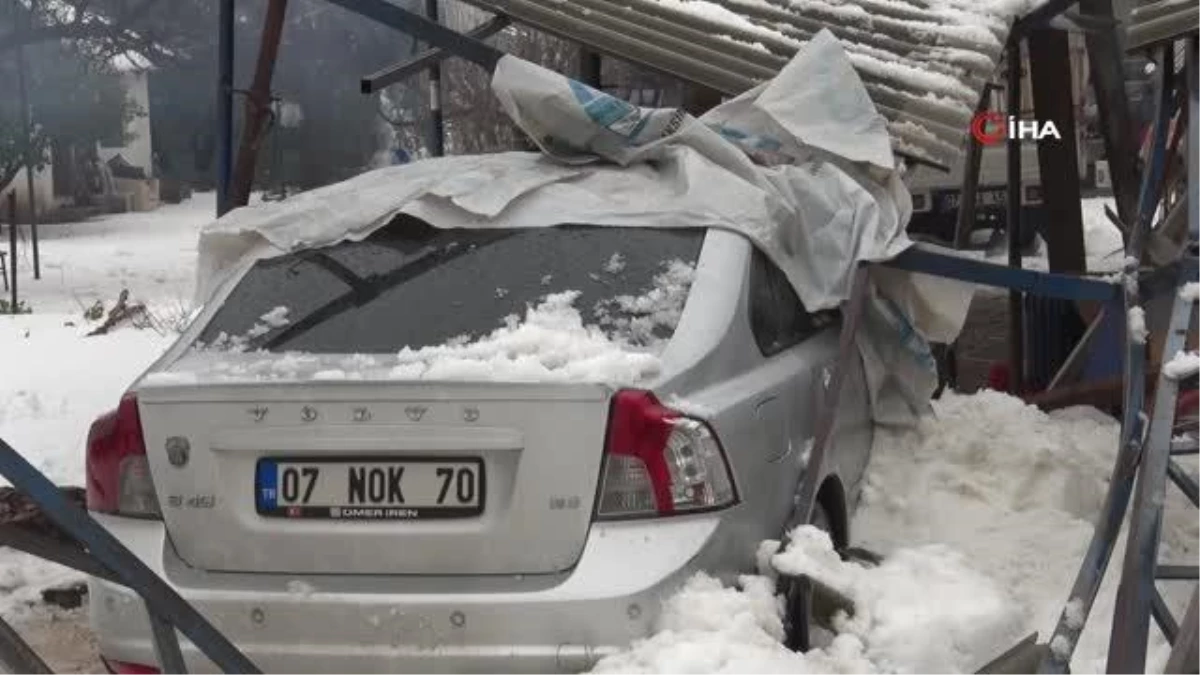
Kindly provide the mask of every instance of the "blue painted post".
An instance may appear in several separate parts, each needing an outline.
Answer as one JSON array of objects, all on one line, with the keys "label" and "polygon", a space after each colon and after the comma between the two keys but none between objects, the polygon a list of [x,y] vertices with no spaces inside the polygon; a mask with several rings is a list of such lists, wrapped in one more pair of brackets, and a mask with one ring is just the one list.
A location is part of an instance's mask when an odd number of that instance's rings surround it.
[{"label": "blue painted post", "polygon": [[0,438],[0,474],[19,491],[31,499],[52,523],[81,545],[98,564],[110,571],[117,581],[139,594],[151,611],[177,627],[206,656],[226,673],[257,673],[262,672],[202,615],[110,533],[66,497],[63,492],[5,441]]},{"label": "blue painted post", "polygon": [[[1130,338],[1127,326],[1123,337],[1124,349],[1123,369],[1125,382],[1122,422],[1117,461],[1109,482],[1109,487],[1094,534],[1070,593],[1069,602],[1076,602],[1080,611],[1061,614],[1051,637],[1071,646],[1064,651],[1049,650],[1038,670],[1043,673],[1066,673],[1083,626],[1069,614],[1081,614],[1086,621],[1108,565],[1128,507],[1143,450],[1143,440],[1147,421],[1144,415],[1146,345]],[[1154,141],[1149,165],[1143,173],[1137,220],[1132,223],[1126,249],[1125,282],[1122,286],[1124,310],[1127,324],[1130,309],[1140,303],[1138,276],[1145,232],[1157,204],[1148,200],[1156,191],[1154,183],[1161,181],[1165,153],[1166,127],[1172,115],[1171,96],[1173,85],[1167,68],[1162,68],[1160,74]],[[1120,589],[1107,662],[1109,672],[1141,672],[1144,667],[1145,640],[1140,647],[1128,638],[1126,629],[1136,620]],[[1140,652],[1142,667],[1113,668],[1119,664],[1134,664]],[[1170,63],[1165,54],[1159,63]]]}]

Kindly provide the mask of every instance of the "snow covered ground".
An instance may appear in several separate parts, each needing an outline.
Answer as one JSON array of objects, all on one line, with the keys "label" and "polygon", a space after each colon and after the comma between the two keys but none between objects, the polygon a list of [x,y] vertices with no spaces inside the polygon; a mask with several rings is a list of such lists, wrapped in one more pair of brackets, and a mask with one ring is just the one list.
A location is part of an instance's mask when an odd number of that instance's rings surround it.
[{"label": "snow covered ground", "polygon": [[[741,589],[724,588],[711,578],[696,578],[668,603],[659,634],[600,664],[599,671],[613,672],[972,672],[1035,630],[1045,642],[1066,602],[1103,499],[1117,446],[1119,424],[1091,408],[1073,408],[1046,414],[1004,394],[987,391],[971,396],[950,395],[935,404],[936,415],[914,431],[884,431],[877,440],[862,503],[851,526],[855,542],[886,555],[878,569],[840,561],[819,531],[802,531],[792,549],[773,558],[775,569],[809,574],[853,598],[860,612],[838,624],[838,635],[829,647],[798,656],[781,646],[782,625],[770,582],[762,577],[747,577]],[[1072,672],[1103,672],[1115,597],[1115,582],[1125,544],[1121,540],[1072,662]],[[1199,534],[1195,511],[1178,490],[1169,489],[1162,556],[1181,564],[1197,560]],[[1187,581],[1160,585],[1179,617],[1191,588]],[[1169,649],[1153,627],[1149,671],[1160,673]]]},{"label": "snow covered ground", "polygon": [[[1036,629],[1047,640],[1088,542],[1116,451],[1117,423],[1093,410],[1080,408],[1046,414],[1001,394],[985,392],[972,396],[949,396],[936,404],[936,416],[913,431],[883,431],[879,436],[862,501],[853,523],[855,542],[886,554],[884,565],[870,569],[838,561],[821,535],[803,530],[792,548],[772,560],[776,569],[808,571],[854,598],[860,611],[840,622],[832,645],[799,656],[781,646],[782,625],[767,565],[762,576],[745,577],[740,588],[728,588],[711,578],[697,577],[666,603],[659,633],[598,665],[598,671],[755,672],[970,671]],[[0,434],[59,483],[81,485],[83,441],[92,418],[113,407],[122,391],[172,340],[171,329],[186,312],[191,294],[197,228],[212,217],[212,195],[203,196],[147,214],[120,215],[79,224],[47,226],[42,244],[43,280],[22,276],[22,292],[35,314],[0,318],[0,351],[5,357],[0,384]],[[55,666],[81,670],[98,669],[83,610],[51,610],[37,602],[41,588],[79,577],[66,570],[6,550],[0,551],[0,613],[23,630]],[[123,328],[105,336],[88,337],[83,310],[99,299],[108,307],[126,287],[157,319],[158,329]],[[1073,670],[1087,672],[1102,669],[1123,541],[1076,652]],[[1173,488],[1167,505],[1164,556],[1172,562],[1195,562],[1200,539],[1195,514]],[[1105,228],[1091,227],[1088,256],[1102,258],[1119,243]],[[1167,650],[1154,629],[1150,666],[1161,669]],[[1178,613],[1189,584],[1162,585]]]},{"label": "snow covered ground", "polygon": [[[41,227],[40,249],[42,280],[32,280],[30,247],[23,246],[18,257],[20,299],[34,311],[31,315],[0,315],[0,354],[4,355],[0,385],[0,436],[27,455],[37,467],[59,484],[83,485],[82,447],[92,419],[114,407],[126,387],[171,343],[173,325],[178,325],[191,303],[198,228],[215,216],[215,198],[208,192],[179,205],[168,205],[152,212],[105,217],[79,223],[48,225]],[[125,288],[132,300],[144,301],[159,325],[158,330],[117,330],[109,335],[85,336],[96,324],[84,320],[84,311],[99,300],[109,310]]]},{"label": "snow covered ground", "polygon": [[[96,417],[113,408],[126,387],[172,342],[171,326],[177,324],[191,302],[198,228],[215,215],[214,195],[201,194],[180,205],[168,205],[150,213],[124,214],[77,223],[45,225],[40,228],[41,280],[33,280],[31,248],[24,241],[18,255],[20,297],[34,312],[26,315],[0,315],[0,436],[58,484],[84,485],[83,448],[89,426]],[[55,669],[95,673],[99,669],[83,610],[53,610],[40,603],[41,589],[80,578],[75,572],[0,548],[0,615],[13,622]],[[109,335],[85,336],[97,323],[84,320],[84,311],[98,300],[109,309],[125,288],[134,300],[145,302],[159,329],[120,329]]]}]

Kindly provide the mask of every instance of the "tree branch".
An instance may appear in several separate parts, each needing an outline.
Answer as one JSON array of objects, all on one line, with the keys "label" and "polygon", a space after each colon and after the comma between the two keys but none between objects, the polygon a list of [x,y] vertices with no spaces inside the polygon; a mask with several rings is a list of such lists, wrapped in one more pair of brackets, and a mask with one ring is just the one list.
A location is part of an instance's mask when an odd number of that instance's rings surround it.
[{"label": "tree branch", "polygon": [[0,37],[0,53],[22,46],[48,41],[63,40],[105,40],[111,42],[111,50],[117,52],[139,47],[143,49],[154,45],[154,40],[139,35],[131,28],[162,0],[142,0],[132,7],[122,11],[110,21],[98,16],[89,20],[84,15],[91,0],[82,0],[73,6],[77,14],[72,22],[45,26],[31,27],[27,30],[15,30]]},{"label": "tree branch", "polygon": [[0,53],[21,46],[47,41],[71,39],[97,39],[106,38],[118,40],[122,37],[114,33],[114,28],[99,21],[88,21],[80,24],[65,24],[41,27],[25,31],[16,31],[0,36]]}]

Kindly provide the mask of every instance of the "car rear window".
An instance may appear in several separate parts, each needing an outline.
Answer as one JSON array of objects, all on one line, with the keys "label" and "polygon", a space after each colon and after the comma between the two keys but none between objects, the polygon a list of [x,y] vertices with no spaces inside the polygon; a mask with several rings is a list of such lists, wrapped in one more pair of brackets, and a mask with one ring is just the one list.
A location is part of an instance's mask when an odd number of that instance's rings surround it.
[{"label": "car rear window", "polygon": [[345,354],[379,354],[466,341],[486,335],[551,295],[572,290],[583,321],[635,345],[670,339],[690,286],[691,276],[704,239],[704,229],[619,228],[586,226],[498,230],[439,229],[404,215],[365,239],[259,261],[248,271],[202,331],[196,345],[203,348]]}]

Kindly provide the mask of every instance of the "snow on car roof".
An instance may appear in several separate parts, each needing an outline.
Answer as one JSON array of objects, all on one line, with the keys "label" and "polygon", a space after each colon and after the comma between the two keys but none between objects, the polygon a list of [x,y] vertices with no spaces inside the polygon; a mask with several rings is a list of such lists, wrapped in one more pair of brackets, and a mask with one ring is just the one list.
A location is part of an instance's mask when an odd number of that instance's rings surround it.
[{"label": "snow on car roof", "polygon": [[633,62],[736,96],[775,75],[819,30],[828,28],[842,43],[880,113],[886,117],[895,150],[948,166],[959,153],[986,81],[996,70],[1012,22],[1045,0],[589,0],[578,2],[555,0],[465,0],[471,4]]}]

